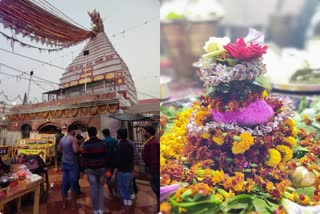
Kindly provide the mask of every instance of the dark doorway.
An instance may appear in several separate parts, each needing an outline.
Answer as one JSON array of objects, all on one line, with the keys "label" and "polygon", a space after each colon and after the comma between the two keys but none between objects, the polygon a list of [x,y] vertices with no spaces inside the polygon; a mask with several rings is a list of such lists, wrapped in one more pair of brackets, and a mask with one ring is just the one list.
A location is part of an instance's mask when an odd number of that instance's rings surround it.
[{"label": "dark doorway", "polygon": [[39,128],[39,134],[55,134],[57,133],[57,129],[58,127],[54,125],[50,124],[46,125],[44,125]]},{"label": "dark doorway", "polygon": [[79,121],[80,122],[75,122],[70,125],[73,125],[76,129],[78,134],[79,133],[86,132],[88,128],[85,124]]},{"label": "dark doorway", "polygon": [[26,124],[24,124],[23,126],[22,124],[20,131],[21,129],[21,134],[23,139],[30,138],[30,132],[32,131],[32,127],[30,125]]}]

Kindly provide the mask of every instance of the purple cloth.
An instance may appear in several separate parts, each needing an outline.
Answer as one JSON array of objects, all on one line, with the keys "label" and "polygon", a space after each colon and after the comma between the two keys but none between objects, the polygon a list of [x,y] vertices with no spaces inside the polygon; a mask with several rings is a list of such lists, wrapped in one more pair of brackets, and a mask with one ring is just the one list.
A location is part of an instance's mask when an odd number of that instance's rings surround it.
[{"label": "purple cloth", "polygon": [[253,126],[266,123],[267,122],[273,117],[274,113],[273,109],[264,101],[262,100],[256,100],[248,105],[248,106],[238,111],[228,112],[217,112],[212,109],[210,111],[213,117],[214,121],[221,122],[229,124],[232,123],[236,123],[242,126]]}]

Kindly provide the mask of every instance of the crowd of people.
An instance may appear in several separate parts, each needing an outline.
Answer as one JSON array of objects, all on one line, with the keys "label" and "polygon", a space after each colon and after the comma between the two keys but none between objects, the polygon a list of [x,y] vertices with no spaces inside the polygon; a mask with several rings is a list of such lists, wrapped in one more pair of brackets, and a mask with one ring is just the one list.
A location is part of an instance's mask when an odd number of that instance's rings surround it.
[{"label": "crowd of people", "polygon": [[[72,208],[76,208],[76,200],[78,195],[82,193],[78,180],[86,175],[90,186],[93,214],[102,214],[104,209],[104,184],[107,183],[109,194],[109,199],[113,200],[116,194],[120,196],[123,201],[125,213],[131,213],[133,209],[133,202],[138,191],[134,174],[138,171],[137,167],[138,161],[138,151],[136,147],[136,143],[128,139],[128,133],[126,128],[121,128],[117,130],[117,138],[112,137],[109,129],[102,129],[103,139],[97,137],[97,130],[94,126],[87,129],[89,139],[85,141],[83,136],[77,133],[76,128],[72,125],[68,127],[66,135],[62,134],[61,129],[58,129],[56,136],[56,169],[58,172],[60,165],[62,172],[62,207],[66,208],[67,195],[70,189],[71,193],[71,204]],[[159,140],[155,137],[156,132],[155,128],[151,126],[143,127],[145,140],[141,156],[144,162],[148,180],[157,198],[157,213],[159,210],[160,184],[159,164],[160,148]]]}]

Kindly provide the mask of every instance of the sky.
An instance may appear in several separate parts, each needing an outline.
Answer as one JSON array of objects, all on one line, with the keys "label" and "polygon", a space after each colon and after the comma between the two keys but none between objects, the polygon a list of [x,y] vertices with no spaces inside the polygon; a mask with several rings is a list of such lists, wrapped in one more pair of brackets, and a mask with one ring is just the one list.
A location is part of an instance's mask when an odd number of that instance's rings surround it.
[{"label": "sky", "polygon": [[[86,28],[91,28],[91,20],[87,13],[89,11],[98,10],[103,18],[105,31],[117,52],[127,65],[135,83],[137,90],[139,99],[159,98],[159,85],[160,67],[159,63],[160,53],[160,25],[159,14],[160,2],[157,0],[84,0],[46,0],[52,5]],[[26,72],[34,71],[34,75],[58,83],[64,70],[47,65],[34,61],[0,50],[0,63],[5,64]],[[87,41],[75,46],[67,48],[57,52],[44,52],[40,53],[37,49],[22,47],[16,42],[14,46],[14,52],[56,65],[60,67],[66,68],[81,51]],[[27,80],[7,76],[0,73],[0,101],[5,101],[8,103],[20,103],[19,99],[14,100],[19,95],[23,98],[24,93],[28,92],[29,81]],[[31,81],[30,92],[30,99],[33,103],[42,101],[42,93],[58,88],[46,83],[35,84]],[[0,48],[12,51],[11,42],[0,35]],[[9,73],[13,75],[19,75],[20,73],[0,65],[0,72]],[[22,41],[28,44],[41,47],[38,43],[32,42],[27,38],[18,37]],[[0,22],[0,31],[5,33],[11,35],[11,31],[4,29]],[[112,35],[117,34],[128,29],[130,30],[113,38]],[[144,24],[144,22],[153,19],[150,23]],[[29,78],[29,75],[23,75],[24,78]],[[3,91],[7,99],[1,92]]]}]

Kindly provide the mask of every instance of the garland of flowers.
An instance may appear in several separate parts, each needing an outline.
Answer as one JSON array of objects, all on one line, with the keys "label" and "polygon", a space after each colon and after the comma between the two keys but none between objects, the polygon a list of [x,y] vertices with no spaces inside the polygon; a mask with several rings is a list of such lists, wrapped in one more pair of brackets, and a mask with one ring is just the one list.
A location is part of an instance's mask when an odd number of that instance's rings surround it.
[{"label": "garland of flowers", "polygon": [[63,112],[61,111],[63,110],[56,110],[56,117],[59,118],[61,117]]},{"label": "garland of flowers", "polygon": [[112,114],[116,113],[119,108],[119,104],[109,104],[107,107],[107,111]]},{"label": "garland of flowers", "polygon": [[91,107],[89,110],[90,115],[92,115],[92,116],[97,114],[98,108],[97,104],[96,106]]},{"label": "garland of flowers", "polygon": [[63,109],[62,112],[62,117],[69,117],[69,113],[70,113],[69,109]]},{"label": "garland of flowers", "polygon": [[81,108],[80,110],[83,115],[87,115],[89,110],[88,111],[88,107],[83,107],[85,108]]},{"label": "garland of flowers", "polygon": [[70,110],[71,114],[72,117],[76,117],[78,115],[79,111],[79,109],[75,108],[76,109],[72,109]]},{"label": "garland of flowers", "polygon": [[107,109],[108,105],[101,105],[103,106],[98,106],[97,111],[99,115],[104,115]]}]

